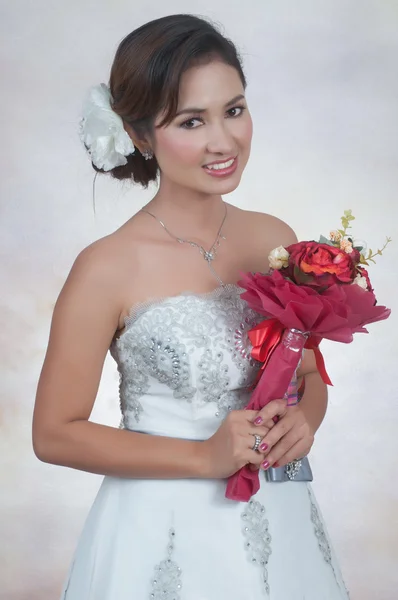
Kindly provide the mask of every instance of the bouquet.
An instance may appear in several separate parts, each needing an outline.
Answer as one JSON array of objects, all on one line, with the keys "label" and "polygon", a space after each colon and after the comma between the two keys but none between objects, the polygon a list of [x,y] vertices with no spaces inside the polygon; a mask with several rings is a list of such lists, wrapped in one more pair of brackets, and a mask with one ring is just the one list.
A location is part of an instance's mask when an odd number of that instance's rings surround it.
[{"label": "bouquet", "polygon": [[[270,271],[266,274],[258,273],[246,273],[238,284],[246,290],[241,296],[253,309],[267,318],[248,333],[253,347],[252,356],[262,364],[258,381],[247,408],[251,410],[260,410],[273,399],[284,397],[297,368],[304,348],[314,351],[319,372],[325,383],[331,385],[319,347],[322,339],[346,343],[353,342],[353,333],[368,332],[364,325],[389,318],[390,310],[378,305],[366,267],[383,251],[391,239],[387,238],[384,247],[374,253],[363,243],[355,241],[348,232],[355,217],[349,209],[342,218],[342,228],[331,232],[329,238],[321,236],[319,242],[307,241],[295,243],[285,248],[281,246],[273,250],[269,256]],[[226,493],[227,498],[240,501],[247,501],[259,490],[259,474],[247,465],[229,478]]]}]

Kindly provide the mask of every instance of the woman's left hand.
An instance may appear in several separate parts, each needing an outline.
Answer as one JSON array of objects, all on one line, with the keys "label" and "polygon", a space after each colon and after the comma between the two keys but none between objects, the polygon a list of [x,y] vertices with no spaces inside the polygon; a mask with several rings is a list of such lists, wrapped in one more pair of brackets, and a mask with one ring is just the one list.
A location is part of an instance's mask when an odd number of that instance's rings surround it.
[{"label": "woman's left hand", "polygon": [[[280,417],[278,421],[269,431],[260,444],[259,451],[265,457],[260,467],[265,470],[272,466],[275,467],[281,467],[294,460],[302,458],[308,454],[314,442],[314,433],[306,417],[305,413],[299,404],[288,407],[285,400],[275,400],[271,402],[259,412],[258,418],[261,418],[261,424],[264,420],[269,421],[270,416],[275,412],[275,403],[285,403],[286,409]],[[255,424],[260,424],[256,418]]]}]

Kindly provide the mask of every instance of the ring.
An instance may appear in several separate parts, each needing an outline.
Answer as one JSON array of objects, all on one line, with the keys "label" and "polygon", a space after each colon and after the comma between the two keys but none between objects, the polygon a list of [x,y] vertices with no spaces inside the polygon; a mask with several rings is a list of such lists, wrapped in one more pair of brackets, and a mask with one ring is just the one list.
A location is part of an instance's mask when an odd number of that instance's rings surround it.
[{"label": "ring", "polygon": [[261,443],[262,439],[259,435],[255,434],[254,435],[255,440],[252,449],[253,451],[257,451]]}]

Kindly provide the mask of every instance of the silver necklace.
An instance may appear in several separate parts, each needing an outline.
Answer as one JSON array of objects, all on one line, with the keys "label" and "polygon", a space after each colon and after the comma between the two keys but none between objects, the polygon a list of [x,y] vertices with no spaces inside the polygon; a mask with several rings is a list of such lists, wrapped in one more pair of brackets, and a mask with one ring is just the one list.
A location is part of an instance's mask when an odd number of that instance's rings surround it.
[{"label": "silver necklace", "polygon": [[153,217],[164,229],[168,234],[171,237],[181,244],[188,244],[192,247],[197,248],[207,263],[211,272],[221,285],[224,286],[224,283],[214,269],[212,263],[216,256],[217,252],[222,240],[226,240],[226,237],[222,233],[223,228],[228,214],[226,202],[224,203],[225,209],[225,213],[217,234],[216,239],[208,251],[201,245],[193,241],[178,237],[169,230],[163,221],[162,221],[152,213],[145,209],[141,209],[141,211]]}]

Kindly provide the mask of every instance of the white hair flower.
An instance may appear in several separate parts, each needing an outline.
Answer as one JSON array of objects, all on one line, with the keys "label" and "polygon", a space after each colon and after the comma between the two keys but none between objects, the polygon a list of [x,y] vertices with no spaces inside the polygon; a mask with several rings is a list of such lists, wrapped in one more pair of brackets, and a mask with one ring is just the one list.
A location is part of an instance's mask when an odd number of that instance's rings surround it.
[{"label": "white hair flower", "polygon": [[279,246],[271,251],[268,257],[270,268],[278,270],[288,266],[289,254],[287,250],[283,246]]},{"label": "white hair flower", "polygon": [[108,86],[103,83],[91,88],[83,107],[83,112],[79,127],[79,134],[94,165],[99,169],[110,171],[115,167],[127,164],[126,157],[135,152],[135,147],[130,137],[124,128],[122,118],[114,112],[111,106],[112,97]]}]

